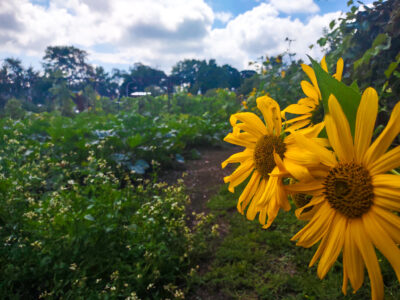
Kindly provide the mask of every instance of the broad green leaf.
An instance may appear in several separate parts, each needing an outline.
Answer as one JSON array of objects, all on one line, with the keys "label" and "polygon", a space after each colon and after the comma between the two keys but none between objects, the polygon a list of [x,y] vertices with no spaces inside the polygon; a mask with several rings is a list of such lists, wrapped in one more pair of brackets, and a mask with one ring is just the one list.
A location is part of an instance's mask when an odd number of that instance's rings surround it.
[{"label": "broad green leaf", "polygon": [[348,120],[353,135],[354,137],[355,124],[356,116],[359,103],[361,98],[361,94],[351,87],[337,80],[327,73],[322,68],[318,62],[309,57],[312,63],[312,66],[316,76],[319,88],[321,92],[323,106],[324,108],[325,114],[329,112],[328,103],[329,96],[333,94],[339,102]]}]

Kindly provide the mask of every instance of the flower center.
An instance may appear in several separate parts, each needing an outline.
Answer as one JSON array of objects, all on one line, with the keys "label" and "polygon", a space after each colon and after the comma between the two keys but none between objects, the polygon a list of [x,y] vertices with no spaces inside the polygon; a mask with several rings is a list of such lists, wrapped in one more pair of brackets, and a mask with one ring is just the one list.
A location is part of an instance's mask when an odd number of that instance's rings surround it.
[{"label": "flower center", "polygon": [[255,147],[254,154],[255,168],[263,177],[268,178],[270,173],[274,168],[276,166],[273,154],[274,150],[282,159],[286,150],[286,146],[281,138],[277,136],[273,135],[265,135],[258,140]]},{"label": "flower center", "polygon": [[324,117],[324,112],[322,102],[320,102],[312,113],[311,119],[311,123],[315,125],[323,121]]},{"label": "flower center", "polygon": [[331,207],[335,209],[344,215],[349,218],[356,218],[361,216],[368,211],[373,203],[374,194],[373,189],[372,180],[367,169],[360,165],[353,162],[348,163],[340,163],[329,171],[328,175],[325,179],[324,184],[325,188],[324,193]]},{"label": "flower center", "polygon": [[311,201],[312,197],[313,196],[301,193],[297,193],[292,196],[293,201],[297,208],[300,208],[306,205]]}]

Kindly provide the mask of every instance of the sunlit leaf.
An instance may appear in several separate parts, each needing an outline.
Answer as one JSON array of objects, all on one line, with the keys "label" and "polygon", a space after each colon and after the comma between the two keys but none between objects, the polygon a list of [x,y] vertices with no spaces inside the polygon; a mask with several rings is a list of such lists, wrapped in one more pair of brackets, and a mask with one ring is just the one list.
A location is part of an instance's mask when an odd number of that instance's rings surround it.
[{"label": "sunlit leaf", "polygon": [[320,91],[321,91],[322,101],[325,113],[329,113],[328,104],[329,95],[333,94],[339,102],[349,122],[352,134],[354,135],[356,115],[359,103],[361,98],[361,94],[355,89],[349,86],[348,86],[332,77],[326,72],[322,68],[318,62],[314,60],[310,57],[312,64],[317,80]]}]

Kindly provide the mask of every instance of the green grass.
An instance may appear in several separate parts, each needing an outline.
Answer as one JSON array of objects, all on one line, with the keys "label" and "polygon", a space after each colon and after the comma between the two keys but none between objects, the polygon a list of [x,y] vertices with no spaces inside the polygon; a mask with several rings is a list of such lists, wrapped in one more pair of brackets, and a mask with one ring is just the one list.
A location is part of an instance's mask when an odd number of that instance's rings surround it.
[{"label": "green grass", "polygon": [[[297,246],[290,239],[305,223],[296,219],[292,210],[288,213],[281,211],[269,230],[263,230],[257,220],[250,221],[236,211],[236,202],[242,190],[238,190],[235,194],[229,193],[225,185],[217,195],[210,200],[208,206],[220,224],[225,224],[229,229],[227,234],[216,239],[210,243],[210,259],[204,264],[208,264],[208,270],[195,278],[198,290],[208,294],[210,299],[218,299],[222,297],[227,299],[370,299],[370,286],[368,277],[366,272],[363,287],[354,295],[349,287],[347,297],[341,293],[342,280],[342,273],[341,256],[324,279],[320,280],[316,273],[316,265],[308,269],[308,264],[316,250],[316,246],[306,249]],[[385,299],[400,299],[400,288],[394,272],[389,264],[385,259],[380,257],[380,262],[385,283]]]}]

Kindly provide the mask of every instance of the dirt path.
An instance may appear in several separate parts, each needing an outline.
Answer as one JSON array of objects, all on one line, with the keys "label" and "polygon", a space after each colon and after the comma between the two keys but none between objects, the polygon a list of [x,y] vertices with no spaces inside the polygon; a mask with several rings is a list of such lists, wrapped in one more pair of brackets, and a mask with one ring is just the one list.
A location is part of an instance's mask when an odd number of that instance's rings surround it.
[{"label": "dirt path", "polygon": [[183,180],[191,200],[188,210],[189,216],[193,212],[199,213],[204,212],[208,212],[207,205],[206,207],[207,202],[213,195],[217,193],[219,189],[224,182],[222,177],[229,175],[234,170],[233,166],[229,165],[224,169],[221,168],[221,163],[231,155],[241,150],[241,147],[223,147],[219,148],[205,148],[198,150],[201,154],[201,159],[186,161],[183,170],[174,170],[168,173],[168,178],[162,176],[162,180],[173,184],[177,179],[182,177],[182,173],[187,173]]},{"label": "dirt path", "polygon": [[[223,147],[219,148],[208,148],[200,149],[201,159],[188,161],[182,166],[182,170],[175,170],[168,172],[167,177],[161,177],[162,180],[172,184],[182,177],[182,172],[187,174],[183,177],[184,183],[191,201],[187,208],[188,219],[190,223],[195,221],[192,217],[192,212],[201,213],[208,213],[207,203],[211,197],[218,193],[219,190],[224,183],[223,178],[233,172],[236,166],[232,165],[228,165],[225,169],[221,169],[221,163],[231,155],[243,150],[239,147]],[[187,299],[192,299],[227,300],[226,296],[217,291],[212,292],[200,289],[195,289]],[[229,227],[221,217],[216,221],[219,226],[219,238],[221,242],[229,231]],[[200,274],[209,270],[211,260],[200,263],[199,270]]]}]

